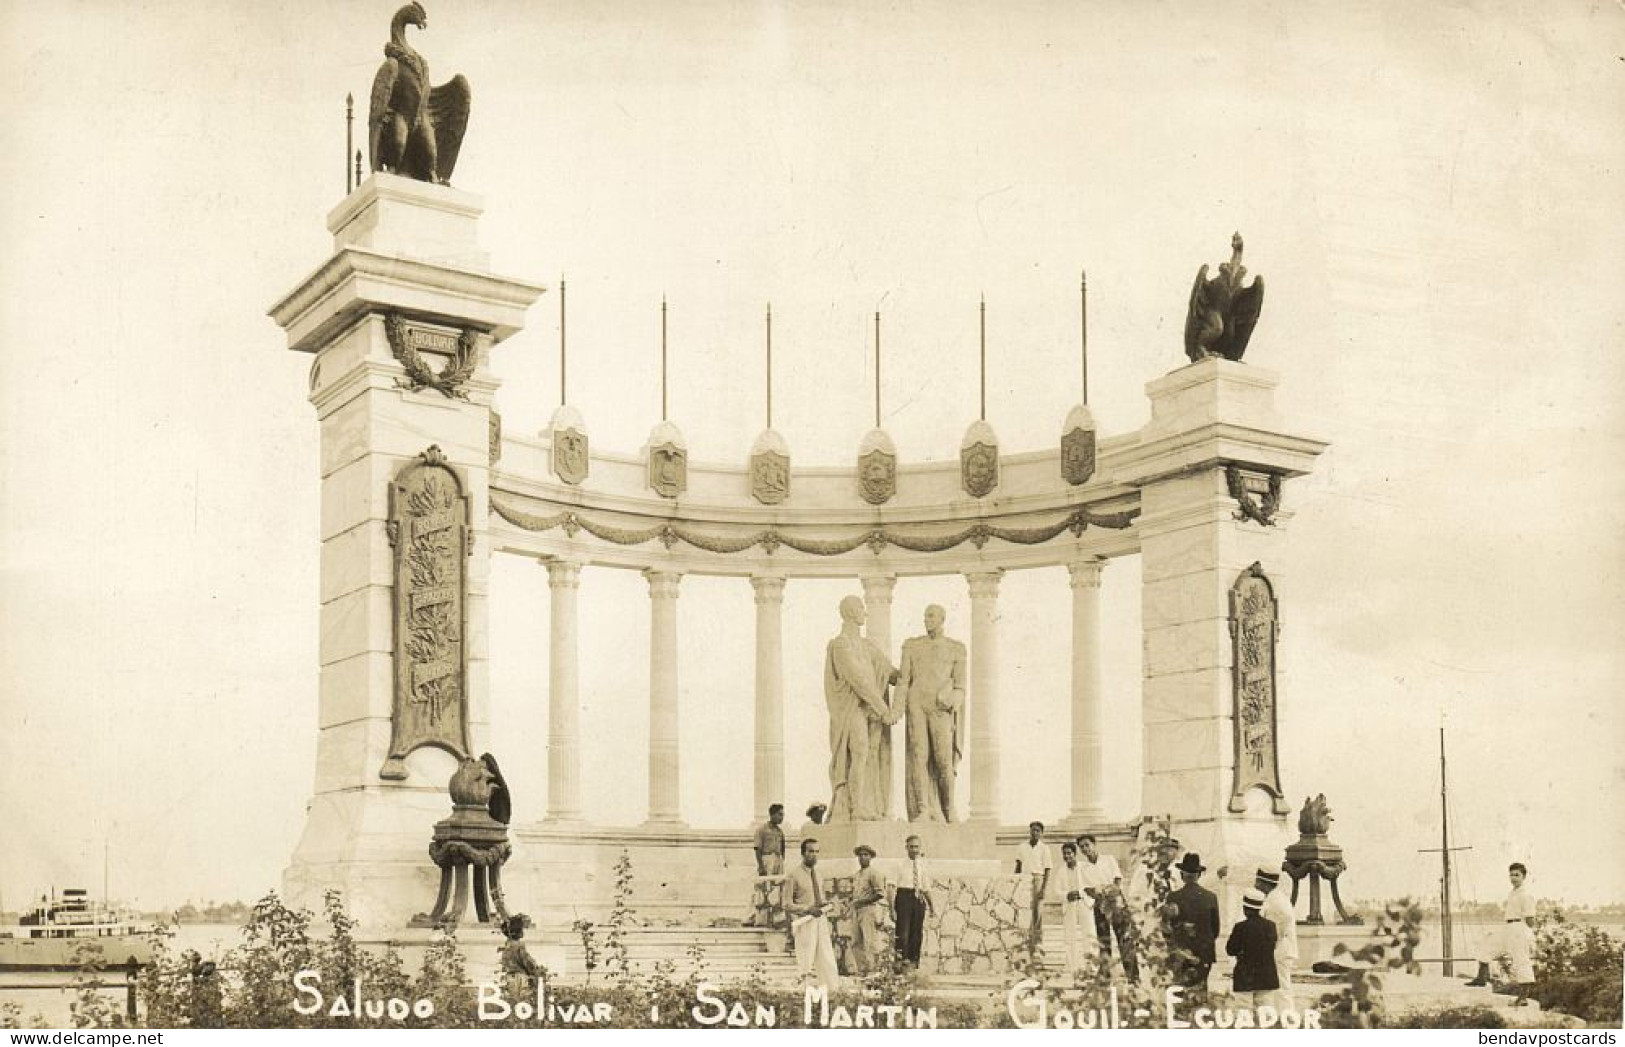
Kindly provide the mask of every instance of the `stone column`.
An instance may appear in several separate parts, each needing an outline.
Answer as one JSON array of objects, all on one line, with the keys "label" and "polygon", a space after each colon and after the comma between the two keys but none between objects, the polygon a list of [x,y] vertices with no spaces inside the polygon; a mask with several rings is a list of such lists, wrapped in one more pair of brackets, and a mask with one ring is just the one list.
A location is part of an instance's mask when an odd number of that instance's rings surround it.
[{"label": "stone column", "polygon": [[[487,748],[490,422],[497,377],[488,367],[491,350],[522,327],[526,308],[543,288],[492,274],[477,238],[481,199],[459,190],[374,172],[328,215],[333,251],[270,310],[292,351],[311,355],[308,395],[320,425],[320,636],[314,783],[302,835],[283,877],[283,897],[296,907],[319,909],[326,890],[343,890],[352,914],[369,928],[400,925],[403,915],[424,909],[424,832],[446,812],[446,784],[457,763],[454,756],[433,744],[394,751],[395,712],[410,703],[412,685],[395,664],[396,547],[391,542],[391,485],[404,469],[432,454],[455,474],[466,505],[467,538],[460,638],[466,669],[452,715],[462,718],[472,756]],[[473,331],[469,374],[452,398],[430,388],[411,389],[386,316],[402,320],[406,341],[463,348],[462,335]]]},{"label": "stone column", "polygon": [[878,646],[895,663],[897,657],[891,645],[892,597],[896,582],[895,575],[871,575],[861,578],[867,618],[866,637]]},{"label": "stone column", "polygon": [[579,685],[577,635],[577,598],[581,564],[566,560],[550,560],[546,564],[551,592],[551,610],[549,660],[548,819],[554,821],[580,820],[580,772]]},{"label": "stone column", "polygon": [[1100,657],[1100,600],[1099,591],[1103,562],[1097,559],[1086,559],[1069,564],[1072,593],[1071,752],[1071,807],[1067,822],[1079,826],[1097,823],[1103,819],[1102,705]]},{"label": "stone column", "polygon": [[643,573],[649,585],[651,602],[650,669],[649,785],[648,823],[681,825],[680,800],[677,617],[677,601],[681,574],[647,568]]},{"label": "stone column", "polygon": [[754,764],[755,804],[752,814],[754,822],[763,819],[770,804],[784,802],[785,774],[782,628],[782,607],[785,579],[777,576],[752,576],[751,583],[755,591],[756,617],[755,760]]},{"label": "stone column", "polygon": [[[1259,787],[1233,797],[1237,757],[1230,594],[1239,576],[1257,561],[1276,583],[1292,500],[1272,505],[1269,525],[1244,517],[1243,498],[1259,513],[1271,476],[1283,479],[1307,473],[1326,444],[1288,430],[1274,409],[1275,373],[1253,366],[1212,357],[1181,368],[1146,385],[1152,418],[1140,432],[1140,451],[1118,472],[1118,479],[1140,489],[1141,513],[1135,525],[1141,539],[1144,751],[1141,810],[1145,815],[1170,818],[1185,848],[1199,851],[1210,867],[1280,862],[1283,849],[1292,840],[1286,796]],[[1292,712],[1293,702],[1277,674],[1273,705],[1276,722]],[[1246,878],[1234,878],[1223,892],[1226,918],[1240,905],[1236,897]],[[1265,722],[1256,731],[1276,747],[1279,733]],[[1231,478],[1244,485],[1250,475],[1262,490],[1232,489]]]},{"label": "stone column", "polygon": [[971,787],[970,816],[972,820],[994,821],[998,818],[1000,757],[997,727],[997,679],[998,627],[997,596],[1002,570],[966,573],[972,605],[972,624],[970,662],[970,741]]}]

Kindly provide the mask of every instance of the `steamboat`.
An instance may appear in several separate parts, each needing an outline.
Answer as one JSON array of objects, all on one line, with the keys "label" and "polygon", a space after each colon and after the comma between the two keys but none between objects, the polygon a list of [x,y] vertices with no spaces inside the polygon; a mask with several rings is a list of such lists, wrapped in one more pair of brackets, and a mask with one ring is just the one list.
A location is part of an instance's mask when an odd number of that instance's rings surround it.
[{"label": "steamboat", "polygon": [[21,915],[16,926],[0,927],[0,971],[53,971],[78,970],[94,964],[109,969],[150,963],[153,953],[151,936],[170,932],[156,925],[140,925],[131,916],[90,898],[88,890],[73,888],[41,898],[39,904]]}]

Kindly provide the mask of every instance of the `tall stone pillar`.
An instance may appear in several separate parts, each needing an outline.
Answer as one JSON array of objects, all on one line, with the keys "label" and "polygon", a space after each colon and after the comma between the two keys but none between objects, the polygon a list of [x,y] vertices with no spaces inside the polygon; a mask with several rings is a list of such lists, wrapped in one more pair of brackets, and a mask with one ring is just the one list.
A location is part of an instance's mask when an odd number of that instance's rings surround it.
[{"label": "tall stone pillar", "polygon": [[[1245,744],[1253,760],[1276,759],[1279,717],[1296,705],[1277,673],[1263,703],[1253,703],[1244,732],[1238,730],[1231,595],[1239,578],[1256,562],[1274,584],[1281,580],[1279,557],[1288,533],[1281,481],[1308,472],[1325,443],[1289,434],[1272,406],[1277,375],[1252,365],[1210,357],[1147,383],[1153,417],[1140,433],[1140,445],[1118,478],[1140,488],[1142,513],[1136,523],[1141,538],[1143,658],[1142,713],[1144,729],[1143,814],[1169,817],[1185,848],[1200,851],[1210,867],[1279,864],[1292,835],[1287,829],[1288,804],[1277,788],[1249,785],[1252,774],[1237,775],[1238,751]],[[1243,888],[1248,876],[1231,878]]]},{"label": "tall stone pillar", "polygon": [[1102,733],[1103,720],[1100,655],[1100,586],[1103,563],[1100,559],[1086,559],[1069,564],[1072,598],[1071,741],[1071,805],[1067,822],[1080,827],[1100,822],[1104,818],[1103,797],[1104,775]]},{"label": "tall stone pillar", "polygon": [[756,604],[755,718],[754,807],[752,818],[757,821],[765,818],[768,805],[784,802],[785,775],[782,625],[782,607],[785,578],[759,575],[751,578]]},{"label": "tall stone pillar", "polygon": [[[292,906],[319,910],[326,889],[342,890],[348,910],[369,927],[400,927],[432,901],[436,875],[424,852],[428,828],[449,809],[445,790],[459,754],[477,755],[488,743],[488,489],[490,408],[498,382],[487,366],[490,349],[519,330],[541,287],[492,275],[476,234],[482,201],[469,193],[380,173],[369,177],[328,215],[334,253],[270,310],[292,350],[312,355],[308,391],[320,425],[320,628],[315,781],[303,832],[284,878],[284,897]],[[418,593],[408,607],[457,609],[462,627],[439,632],[457,653],[434,663],[395,666],[397,553],[431,533],[458,537],[433,551],[448,566],[461,566],[460,586]],[[419,460],[430,467],[444,511],[407,519],[410,507],[391,508],[391,485]],[[442,726],[426,747],[420,728],[426,687]]]},{"label": "tall stone pillar", "polygon": [[897,654],[893,649],[891,640],[892,626],[892,600],[896,582],[896,575],[869,575],[861,578],[867,620],[865,631],[866,638],[875,644],[896,664]]},{"label": "tall stone pillar", "polygon": [[580,797],[580,735],[577,603],[581,564],[567,560],[546,561],[551,593],[549,660],[548,819],[552,821],[576,821],[582,817]]},{"label": "tall stone pillar", "polygon": [[679,701],[678,686],[677,603],[681,574],[649,569],[643,572],[649,586],[651,603],[649,785],[648,823],[664,825],[680,825]]},{"label": "tall stone pillar", "polygon": [[970,743],[971,787],[970,816],[972,820],[995,821],[998,817],[1000,778],[1000,754],[997,723],[998,653],[998,620],[997,597],[1002,571],[967,573],[972,610],[970,665]]}]

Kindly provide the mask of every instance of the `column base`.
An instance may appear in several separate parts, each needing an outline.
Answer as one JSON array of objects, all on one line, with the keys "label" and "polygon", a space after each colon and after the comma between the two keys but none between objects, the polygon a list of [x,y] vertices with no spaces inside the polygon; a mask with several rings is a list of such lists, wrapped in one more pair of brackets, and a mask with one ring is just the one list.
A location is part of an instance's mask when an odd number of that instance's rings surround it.
[{"label": "column base", "polygon": [[1074,831],[1080,831],[1103,826],[1107,823],[1104,807],[1075,808],[1065,816],[1057,827]]},{"label": "column base", "polygon": [[640,828],[668,830],[682,830],[688,828],[688,824],[679,817],[650,817],[640,824]]}]

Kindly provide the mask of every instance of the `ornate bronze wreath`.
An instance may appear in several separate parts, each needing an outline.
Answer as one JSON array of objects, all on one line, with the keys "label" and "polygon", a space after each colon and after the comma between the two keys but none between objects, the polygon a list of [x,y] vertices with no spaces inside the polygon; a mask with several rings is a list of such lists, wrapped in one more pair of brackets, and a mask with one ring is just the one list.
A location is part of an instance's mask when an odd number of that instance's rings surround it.
[{"label": "ornate bronze wreath", "polygon": [[463,328],[458,338],[457,348],[445,370],[439,373],[430,368],[407,336],[406,321],[400,314],[391,312],[385,315],[385,327],[393,355],[406,372],[406,380],[398,380],[398,385],[414,390],[426,387],[435,389],[447,397],[466,400],[468,395],[460,388],[472,375],[477,365],[477,331],[472,328]]}]

